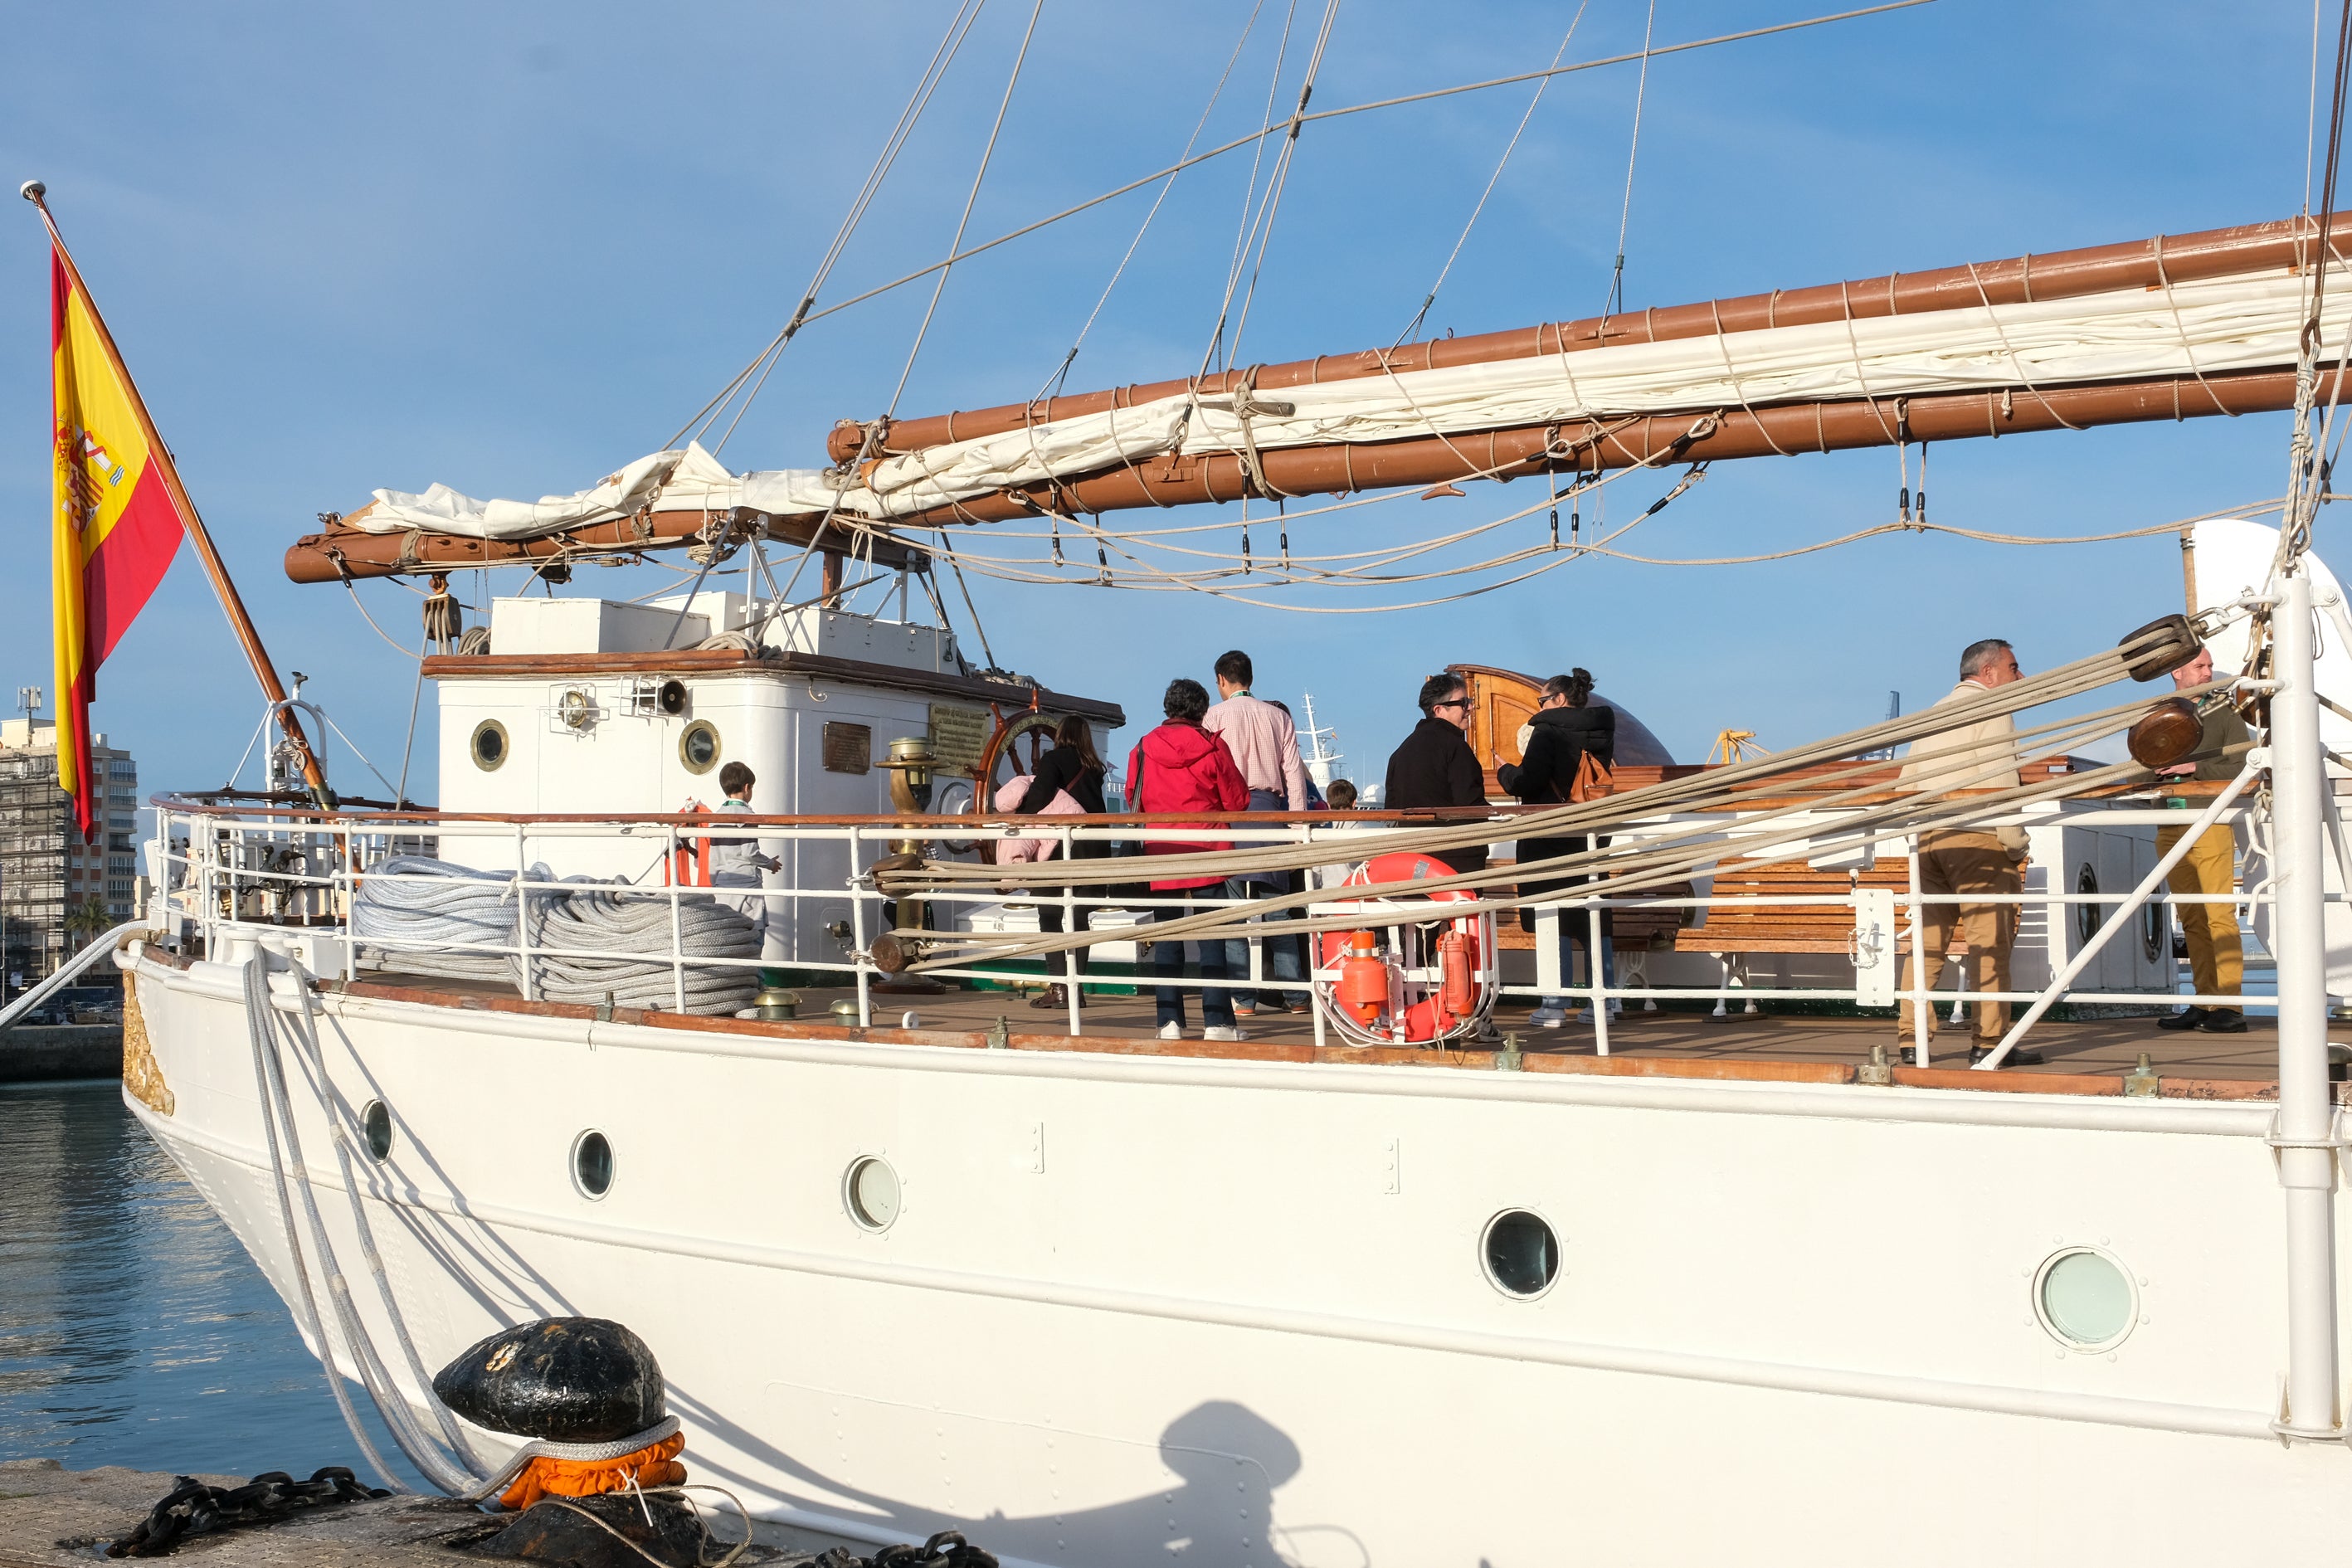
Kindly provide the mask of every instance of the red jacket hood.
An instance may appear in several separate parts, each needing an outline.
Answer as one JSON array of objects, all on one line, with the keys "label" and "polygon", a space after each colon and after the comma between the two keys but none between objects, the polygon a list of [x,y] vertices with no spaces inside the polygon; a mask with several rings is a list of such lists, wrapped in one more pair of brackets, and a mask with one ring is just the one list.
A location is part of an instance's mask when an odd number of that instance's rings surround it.
[{"label": "red jacket hood", "polygon": [[1190,768],[1203,759],[1220,743],[1218,739],[1198,726],[1168,721],[1145,734],[1137,747],[1150,763],[1171,769]]}]

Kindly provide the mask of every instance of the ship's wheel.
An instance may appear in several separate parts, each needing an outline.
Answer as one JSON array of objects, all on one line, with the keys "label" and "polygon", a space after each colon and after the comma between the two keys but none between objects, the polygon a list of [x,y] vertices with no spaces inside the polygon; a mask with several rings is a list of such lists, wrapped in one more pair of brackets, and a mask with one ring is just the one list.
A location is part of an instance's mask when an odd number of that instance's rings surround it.
[{"label": "ship's wheel", "polygon": [[[1018,710],[1009,715],[997,709],[995,726],[981,752],[970,781],[959,778],[945,783],[937,808],[942,815],[969,816],[976,819],[997,815],[993,801],[998,791],[1015,778],[1034,774],[1047,752],[1051,750],[1060,716],[1035,710]],[[996,839],[947,841],[944,847],[955,853],[976,851],[983,863],[994,864]]]}]

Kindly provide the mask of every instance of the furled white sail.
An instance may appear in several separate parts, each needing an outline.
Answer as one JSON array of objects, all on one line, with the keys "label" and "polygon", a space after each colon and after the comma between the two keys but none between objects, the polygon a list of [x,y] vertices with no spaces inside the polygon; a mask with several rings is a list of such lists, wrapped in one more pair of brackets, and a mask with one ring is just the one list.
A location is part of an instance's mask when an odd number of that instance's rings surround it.
[{"label": "furled white sail", "polygon": [[373,505],[346,520],[352,526],[369,532],[404,532],[412,530],[494,540],[529,539],[633,516],[648,510],[721,510],[742,507],[778,515],[824,511],[835,492],[823,469],[795,469],[734,474],[696,442],[684,448],[661,451],[638,458],[583,491],[542,497],[536,502],[473,499],[437,482],[420,494],[377,489]]},{"label": "furled white sail", "polygon": [[[1293,386],[1253,397],[1183,395],[885,458],[839,495],[840,511],[870,520],[904,516],[1013,487],[1097,473],[1148,458],[1389,440],[1641,415],[1705,414],[1771,405],[2073,384],[2293,366],[2306,308],[2305,278],[2283,273],[2245,275],[2053,300],[1732,332]],[[744,506],[776,514],[820,512],[835,503],[836,480],[819,469],[732,474],[697,445],[641,458],[587,490],[533,502],[473,500],[437,484],[420,496],[382,489],[354,525],[378,532],[420,529],[500,540],[528,537],[631,515],[646,508]],[[2352,320],[2352,289],[2328,297],[2326,341],[2336,343]]]}]

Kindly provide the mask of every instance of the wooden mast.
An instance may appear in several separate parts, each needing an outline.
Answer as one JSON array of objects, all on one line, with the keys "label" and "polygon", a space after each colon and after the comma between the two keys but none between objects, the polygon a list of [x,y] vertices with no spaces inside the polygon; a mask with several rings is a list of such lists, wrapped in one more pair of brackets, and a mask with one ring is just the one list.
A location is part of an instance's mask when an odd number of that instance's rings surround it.
[{"label": "wooden mast", "polygon": [[[2273,366],[2059,384],[2018,383],[1963,391],[1822,398],[1567,420],[1391,439],[1140,457],[1096,472],[1062,474],[862,524],[878,552],[909,549],[888,527],[983,523],[1115,510],[1442,485],[1465,480],[1858,448],[2288,409],[2295,404],[2295,369],[2287,362]],[[828,456],[842,466],[1185,395],[1276,396],[1285,388],[1721,334],[2030,303],[2222,279],[2299,273],[2320,249],[2320,224],[2304,217],[1633,311],[1229,371],[931,416],[839,423],[827,439]],[[289,576],[308,582],[528,561],[578,549],[650,550],[700,539],[713,519],[826,550],[845,528],[827,513],[761,516],[743,521],[685,510],[602,524],[559,538],[489,541],[415,531],[373,533],[341,524],[298,541],[286,555]],[[2352,212],[2326,224],[2331,253],[2352,253]],[[2320,396],[2334,395],[2325,371]]]},{"label": "wooden mast", "polygon": [[[828,437],[828,453],[837,464],[869,456],[902,454],[1198,391],[1226,396],[1245,383],[1260,396],[1288,387],[1751,331],[1916,315],[1952,310],[2032,303],[2263,272],[2294,272],[2306,263],[2318,237],[2315,220],[2300,217],[1723,299],[1330,355],[942,415],[887,420],[868,449],[865,425],[842,419]],[[2328,227],[2337,255],[2352,249],[2352,213],[2336,215]]]},{"label": "wooden mast", "polygon": [[184,488],[176,468],[103,318],[77,268],[45,201],[46,189],[37,182],[26,184],[22,193],[38,209],[61,266],[82,299],[104,352],[124,390],[162,480],[255,674],[288,740],[301,758],[304,782],[321,808],[331,809],[331,798],[322,769],[247,609],[195,507]]}]

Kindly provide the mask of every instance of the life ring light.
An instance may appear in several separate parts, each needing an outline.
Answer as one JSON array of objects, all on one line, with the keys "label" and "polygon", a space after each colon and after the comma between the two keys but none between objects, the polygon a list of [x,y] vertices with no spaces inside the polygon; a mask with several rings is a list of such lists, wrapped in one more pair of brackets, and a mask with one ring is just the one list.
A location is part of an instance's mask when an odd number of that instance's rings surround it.
[{"label": "life ring light", "polygon": [[[1487,917],[1474,915],[1453,918],[1433,943],[1422,939],[1419,920],[1384,928],[1394,935],[1386,944],[1374,929],[1322,932],[1320,969],[1334,977],[1325,989],[1325,1001],[1343,1034],[1366,1044],[1402,1037],[1406,1043],[1426,1043],[1464,1032],[1486,1011],[1490,993],[1479,975]],[[1453,877],[1454,868],[1423,854],[1400,851],[1375,857],[1356,868],[1336,892],[1344,900],[1347,889],[1381,887]],[[1436,889],[1420,896],[1434,905],[1476,902],[1477,894],[1464,889]],[[1383,894],[1382,904],[1397,895]]]}]

